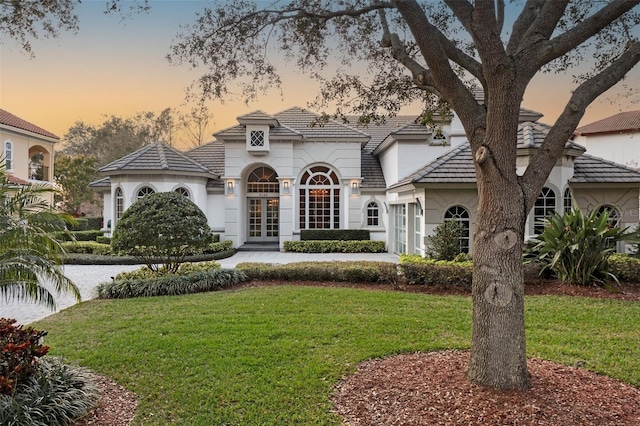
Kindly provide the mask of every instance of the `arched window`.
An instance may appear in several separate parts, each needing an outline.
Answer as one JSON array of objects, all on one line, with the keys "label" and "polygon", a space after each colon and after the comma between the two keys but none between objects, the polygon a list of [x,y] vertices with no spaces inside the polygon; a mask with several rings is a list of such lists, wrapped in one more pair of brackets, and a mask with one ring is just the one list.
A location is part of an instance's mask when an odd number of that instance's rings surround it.
[{"label": "arched window", "polygon": [[258,167],[249,174],[247,181],[247,193],[279,193],[279,182],[277,178],[277,173],[269,167]]},{"label": "arched window", "polygon": [[457,205],[450,208],[445,212],[444,221],[455,221],[461,224],[463,229],[463,234],[459,241],[459,247],[460,253],[469,253],[470,227],[470,216],[468,210],[462,206]]},{"label": "arched window", "polygon": [[13,145],[11,141],[5,141],[4,151],[4,155],[5,169],[8,170],[12,170],[13,168]]},{"label": "arched window", "polygon": [[608,222],[609,226],[614,227],[618,226],[620,221],[620,214],[617,209],[613,206],[609,205],[601,205],[598,210],[598,216],[605,212],[609,213],[608,214]]},{"label": "arched window", "polygon": [[175,191],[173,191],[183,196],[188,199],[190,199],[190,194],[188,190],[186,188],[182,187],[180,187],[176,188]]},{"label": "arched window", "polygon": [[556,204],[555,193],[551,188],[543,187],[540,194],[537,199],[534,206],[534,233],[537,235],[541,234],[544,230],[545,220],[546,217],[552,215],[555,211]]},{"label": "arched window", "polygon": [[300,180],[300,188],[299,192],[300,200],[300,229],[338,229],[340,226],[340,187],[339,180],[335,172],[327,167],[323,166],[314,166],[305,171]]},{"label": "arched window", "polygon": [[370,202],[367,206],[367,226],[378,226],[379,224],[379,207],[377,202]]},{"label": "arched window", "polygon": [[147,195],[153,194],[155,192],[152,188],[148,187],[143,187],[138,190],[137,197],[138,200],[142,198]]},{"label": "arched window", "polygon": [[570,213],[572,209],[573,205],[572,194],[570,189],[566,188],[564,192],[563,199],[563,204],[564,212],[566,213]]},{"label": "arched window", "polygon": [[122,215],[124,210],[124,197],[121,188],[117,188],[115,192],[115,215],[116,221],[121,218]]}]

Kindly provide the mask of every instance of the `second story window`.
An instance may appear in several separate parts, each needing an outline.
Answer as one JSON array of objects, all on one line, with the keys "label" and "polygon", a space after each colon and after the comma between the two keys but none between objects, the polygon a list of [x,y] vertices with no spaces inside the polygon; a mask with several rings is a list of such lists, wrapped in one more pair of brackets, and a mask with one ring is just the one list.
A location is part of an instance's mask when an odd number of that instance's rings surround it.
[{"label": "second story window", "polygon": [[265,143],[264,131],[251,131],[250,134],[250,145],[253,147],[264,147]]},{"label": "second story window", "polygon": [[13,145],[11,141],[7,141],[5,142],[4,151],[4,155],[5,169],[8,170],[12,170],[13,168]]}]

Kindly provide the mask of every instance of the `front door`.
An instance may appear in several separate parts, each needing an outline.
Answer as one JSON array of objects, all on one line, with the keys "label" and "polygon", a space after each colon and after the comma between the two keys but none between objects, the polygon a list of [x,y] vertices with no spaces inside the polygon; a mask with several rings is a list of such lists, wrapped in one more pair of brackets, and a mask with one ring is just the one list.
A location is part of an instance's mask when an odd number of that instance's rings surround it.
[{"label": "front door", "polygon": [[248,241],[253,242],[279,242],[279,198],[274,197],[268,198],[248,198]]}]

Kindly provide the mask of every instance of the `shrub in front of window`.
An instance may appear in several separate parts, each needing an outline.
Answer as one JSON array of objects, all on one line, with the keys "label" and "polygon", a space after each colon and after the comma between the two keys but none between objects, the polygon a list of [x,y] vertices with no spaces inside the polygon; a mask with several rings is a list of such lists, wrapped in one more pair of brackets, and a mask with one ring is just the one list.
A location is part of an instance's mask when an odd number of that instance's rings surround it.
[{"label": "shrub in front of window", "polygon": [[528,260],[541,263],[545,270],[551,270],[560,281],[578,285],[587,285],[592,283],[601,284],[608,278],[617,279],[609,267],[609,258],[616,250],[616,243],[621,240],[638,241],[638,232],[629,232],[625,229],[612,225],[608,211],[594,211],[586,215],[579,209],[575,208],[569,212],[562,215],[554,214],[546,219],[543,232],[536,239],[531,242],[532,247],[528,248],[525,256]]},{"label": "shrub in front of window", "polygon": [[377,241],[367,240],[363,241],[323,240],[310,240],[306,241],[284,241],[284,250],[288,252],[315,253],[381,253],[386,252],[386,246],[384,241]]},{"label": "shrub in front of window", "polygon": [[429,237],[430,244],[427,250],[428,257],[439,260],[453,261],[461,252],[461,241],[464,236],[465,230],[463,226],[460,222],[453,220],[448,220],[436,227],[433,235]]},{"label": "shrub in front of window", "polygon": [[370,234],[369,230],[359,229],[316,229],[312,230],[300,230],[300,240],[306,241],[307,240],[358,240],[362,241],[366,240],[370,240]]},{"label": "shrub in front of window", "polygon": [[186,255],[192,253],[200,253],[211,242],[212,234],[205,215],[192,201],[174,192],[147,194],[126,210],[118,222],[111,241],[111,245],[114,252],[135,257],[154,271],[158,270],[157,262],[163,264],[166,269],[175,272]]}]

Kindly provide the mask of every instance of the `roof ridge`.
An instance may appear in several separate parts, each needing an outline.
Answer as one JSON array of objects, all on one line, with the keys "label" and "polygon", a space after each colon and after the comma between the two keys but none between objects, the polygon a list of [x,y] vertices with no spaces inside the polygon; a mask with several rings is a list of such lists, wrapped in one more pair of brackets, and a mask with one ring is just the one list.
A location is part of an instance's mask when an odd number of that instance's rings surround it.
[{"label": "roof ridge", "polygon": [[158,146],[157,146],[159,158],[160,159],[161,167],[164,169],[168,169],[169,167],[166,156],[165,148],[165,144],[160,142],[158,142]]},{"label": "roof ridge", "polygon": [[6,110],[0,108],[0,124],[3,124],[7,126],[27,131],[43,136],[48,137],[55,139],[60,140],[60,137],[49,131],[15,115]]},{"label": "roof ridge", "polygon": [[[277,119],[277,115],[279,115],[292,110],[300,110],[301,112],[309,114],[314,116],[317,118],[321,118],[321,115],[317,113],[302,107],[294,106],[275,114],[275,118]],[[339,126],[344,127],[348,129],[370,138],[370,135],[346,124],[341,123],[334,119],[328,118],[327,121]],[[280,123],[280,126],[287,127],[281,123]],[[296,133],[300,133],[297,130]]]}]

